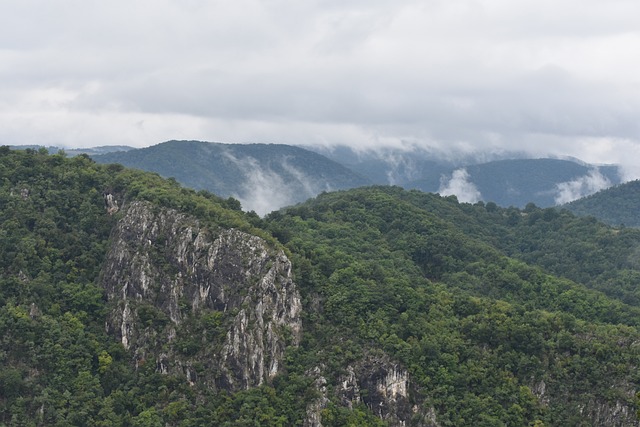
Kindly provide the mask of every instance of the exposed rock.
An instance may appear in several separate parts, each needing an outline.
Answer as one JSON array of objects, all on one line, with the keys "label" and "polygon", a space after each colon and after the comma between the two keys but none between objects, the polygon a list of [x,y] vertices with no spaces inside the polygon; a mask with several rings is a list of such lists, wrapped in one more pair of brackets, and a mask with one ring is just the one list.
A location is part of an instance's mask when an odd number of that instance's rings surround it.
[{"label": "exposed rock", "polygon": [[534,383],[532,387],[531,388],[532,393],[536,396],[541,403],[545,406],[549,404],[549,398],[546,392],[547,385],[546,384],[544,380],[540,380],[539,382]]},{"label": "exposed rock", "polygon": [[591,420],[593,420],[593,425],[601,426],[620,427],[636,426],[640,425],[635,412],[631,407],[630,402],[623,402],[618,400],[614,403],[602,402],[593,402],[581,411],[585,415]]},{"label": "exposed rock", "polygon": [[361,403],[360,390],[355,372],[353,366],[348,366],[346,375],[342,379],[340,386],[340,390],[339,394],[342,399],[342,403],[352,409],[353,404],[357,404]]},{"label": "exposed rock", "polygon": [[41,316],[41,312],[37,305],[35,303],[31,303],[29,313],[30,318],[32,318],[33,319]]},{"label": "exposed rock", "polygon": [[[425,402],[411,382],[408,372],[382,354],[377,355],[369,355],[353,365],[348,366],[336,389],[336,393],[343,405],[351,408],[355,405],[363,403],[375,414],[391,426],[407,426],[438,427],[434,407],[425,407]],[[309,408],[306,415],[309,419]]]},{"label": "exposed rock", "polygon": [[[610,386],[611,390],[616,390],[623,393],[618,399],[606,400],[587,395],[582,395],[583,399],[575,403],[579,416],[588,421],[590,425],[599,426],[625,427],[640,426],[640,421],[637,417],[634,400],[635,396],[635,390],[632,384],[625,381],[621,382],[613,381]],[[554,401],[568,400],[577,396],[556,395],[552,396],[554,392],[558,392],[557,387],[547,385],[543,379],[532,384],[531,391],[543,405],[547,406]]]},{"label": "exposed rock", "polygon": [[25,187],[19,188],[21,189],[13,188],[11,189],[9,195],[12,197],[17,197],[16,193],[20,193],[19,194],[23,201],[29,199],[30,195],[30,190]]},{"label": "exposed rock", "polygon": [[105,204],[105,208],[108,214],[111,215],[117,212],[118,212],[119,208],[117,200],[115,199],[111,193],[105,192],[104,191],[103,196]]},{"label": "exposed rock", "polygon": [[30,278],[21,270],[20,269],[17,275],[20,280],[24,283],[28,283],[30,282]]},{"label": "exposed rock", "polygon": [[315,399],[307,406],[306,417],[303,424],[304,427],[322,427],[321,411],[326,408],[329,401],[328,397],[327,382],[326,378],[320,374],[325,367],[316,367],[312,370],[306,373],[307,376],[314,378],[314,387],[318,393],[319,397]]},{"label": "exposed rock", "polygon": [[301,335],[301,304],[298,291],[292,279],[291,263],[282,251],[272,248],[262,239],[237,230],[210,230],[202,226],[197,219],[170,209],[162,209],[145,202],[133,202],[112,232],[111,244],[101,277],[112,308],[106,327],[135,355],[137,363],[147,363],[153,360],[160,372],[184,375],[191,383],[199,382],[232,390],[256,386],[268,381],[279,372],[286,345],[297,345]]}]

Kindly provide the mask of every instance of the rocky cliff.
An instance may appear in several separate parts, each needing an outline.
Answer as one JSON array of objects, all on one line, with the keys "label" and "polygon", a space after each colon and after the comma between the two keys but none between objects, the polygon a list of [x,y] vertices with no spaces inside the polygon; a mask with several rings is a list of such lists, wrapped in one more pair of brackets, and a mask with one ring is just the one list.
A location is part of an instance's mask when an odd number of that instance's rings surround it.
[{"label": "rocky cliff", "polygon": [[333,392],[343,406],[351,408],[357,405],[363,404],[374,414],[390,426],[397,427],[411,426],[422,427],[439,427],[434,408],[427,405],[425,400],[418,391],[406,370],[390,360],[388,356],[382,353],[375,352],[364,357],[355,363],[347,366],[345,374],[340,377],[338,382],[332,390],[323,374],[325,366],[317,367],[306,374],[313,377],[318,397],[308,405],[304,427],[322,427],[322,411],[329,402],[329,393]]},{"label": "rocky cliff", "polygon": [[[116,336],[130,352],[137,367],[151,362],[159,372],[183,376],[191,383],[226,390],[241,390],[267,383],[280,371],[286,346],[299,344],[302,329],[300,296],[292,277],[290,261],[281,250],[274,249],[262,239],[237,230],[207,228],[196,219],[174,210],[161,208],[145,202],[135,202],[123,208],[122,215],[112,233],[108,252],[100,279],[107,293],[110,310],[106,324],[107,332]],[[345,407],[363,403],[391,425],[403,425],[410,420],[422,419],[421,425],[437,425],[427,421],[415,403],[416,393],[411,388],[407,372],[388,360],[369,357],[356,365],[347,367],[347,373],[332,390]],[[318,369],[309,375],[323,384],[322,398],[310,406],[306,424],[321,426],[321,412],[327,402],[327,384]]]},{"label": "rocky cliff", "polygon": [[170,209],[163,209],[144,202],[135,202],[126,207],[112,234],[110,246],[101,276],[102,284],[106,290],[110,311],[106,325],[107,331],[117,336],[134,357],[136,364],[154,363],[159,371],[184,376],[192,383],[231,390],[245,389],[268,381],[279,372],[286,345],[298,345],[301,334],[301,305],[299,293],[292,279],[290,261],[281,250],[274,249],[262,239],[237,230],[207,228],[194,218]]}]

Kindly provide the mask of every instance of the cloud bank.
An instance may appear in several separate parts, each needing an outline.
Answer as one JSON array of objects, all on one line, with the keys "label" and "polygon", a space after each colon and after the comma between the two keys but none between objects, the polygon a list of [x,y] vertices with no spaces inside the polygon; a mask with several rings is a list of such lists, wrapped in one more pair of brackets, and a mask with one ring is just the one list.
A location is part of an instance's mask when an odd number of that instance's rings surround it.
[{"label": "cloud bank", "polygon": [[525,151],[534,156],[573,156],[591,163],[622,163],[629,179],[640,175],[635,159],[640,158],[640,83],[637,76],[640,65],[640,3],[634,0],[535,0],[472,0],[459,2],[404,0],[306,0],[240,0],[232,2],[152,0],[117,1],[26,0],[0,4],[0,143],[58,145],[66,147],[113,145],[145,146],[172,139],[236,142],[274,142],[303,145],[346,145],[363,148],[420,146],[452,154],[489,151]]}]

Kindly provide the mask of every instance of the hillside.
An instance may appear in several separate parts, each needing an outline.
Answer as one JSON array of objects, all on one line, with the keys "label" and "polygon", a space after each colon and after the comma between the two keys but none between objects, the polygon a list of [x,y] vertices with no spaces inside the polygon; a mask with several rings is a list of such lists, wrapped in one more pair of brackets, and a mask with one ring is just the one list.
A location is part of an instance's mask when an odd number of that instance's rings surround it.
[{"label": "hillside", "polygon": [[572,161],[556,159],[510,159],[468,166],[469,181],[475,184],[484,201],[492,201],[503,207],[513,206],[524,208],[529,202],[541,207],[551,207],[563,202],[568,199],[577,198],[595,191],[603,187],[611,186],[620,182],[617,167],[613,166],[603,166],[596,168],[591,165],[580,164]]},{"label": "hillside", "polygon": [[117,163],[138,169],[156,172],[165,177],[172,177],[185,186],[199,190],[206,190],[223,197],[231,196],[241,201],[243,208],[256,211],[261,215],[281,207],[301,202],[322,192],[366,185],[369,181],[341,165],[313,152],[292,146],[272,144],[224,144],[193,141],[170,141],[147,148],[92,156],[97,163]]},{"label": "hillside", "polygon": [[398,150],[383,150],[379,152],[355,152],[346,147],[337,147],[332,150],[318,148],[319,152],[341,163],[368,178],[375,184],[388,185],[398,185],[404,188],[444,194],[455,194],[461,200],[472,202],[478,201],[493,202],[505,207],[513,206],[523,208],[530,202],[542,207],[549,207],[588,195],[601,189],[620,183],[618,167],[613,165],[595,166],[572,160],[519,158],[517,153],[503,154],[512,158],[486,161],[469,156],[452,159],[437,153],[416,149],[408,151]]},{"label": "hillside", "polygon": [[[281,397],[273,395],[273,387],[255,387],[282,371],[283,350],[296,343],[299,330],[299,296],[290,276],[291,265],[272,237],[249,224],[258,218],[241,213],[236,199],[223,200],[209,193],[183,189],[157,175],[127,170],[118,165],[100,166],[84,155],[68,159],[61,155],[48,156],[44,150],[10,151],[0,147],[0,227],[0,352],[4,369],[0,371],[0,425],[140,426],[226,424],[255,416],[239,409],[243,404],[255,409],[267,404],[261,418],[268,426],[300,408]],[[259,319],[254,299],[264,294],[273,299],[261,303]],[[300,384],[291,383],[280,389],[297,391]]]},{"label": "hillside", "polygon": [[577,215],[582,216],[592,216],[603,222],[614,226],[618,226],[622,225],[632,227],[640,227],[640,181],[636,180],[622,184],[606,189],[584,198],[579,199],[561,206],[561,208],[567,209]]},{"label": "hillside", "polygon": [[329,157],[298,147],[274,144],[224,144],[193,141],[170,141],[147,148],[125,151],[125,146],[114,152],[100,154],[100,150],[84,150],[99,163],[119,163],[129,167],[156,172],[165,177],[172,177],[182,184],[195,189],[204,189],[224,197],[232,196],[240,201],[245,210],[253,210],[262,215],[279,208],[301,202],[322,192],[359,187],[368,184],[397,185],[426,192],[457,195],[461,201],[492,201],[503,207],[513,206],[524,208],[529,202],[545,208],[587,195],[620,182],[617,166],[595,166],[568,160],[550,159],[510,159],[476,163],[471,159],[460,159],[456,163],[440,159],[433,153],[420,151],[412,152],[391,151],[378,153],[356,153],[345,147],[321,151]]},{"label": "hillside", "polygon": [[11,151],[0,147],[0,305],[0,356],[0,425],[186,426],[207,425],[316,426],[404,426],[585,425],[636,426],[640,328],[640,298],[635,285],[640,275],[635,249],[640,246],[640,232],[633,229],[618,230],[564,211],[527,206],[526,210],[499,208],[495,203],[459,204],[457,199],[392,187],[369,187],[323,194],[302,204],[274,212],[263,218],[240,211],[238,201],[184,188],[155,174],[95,163],[86,156],[47,155],[44,150]]},{"label": "hillside", "polygon": [[[62,150],[69,156],[73,156],[82,154],[95,155],[104,154],[114,152],[123,152],[135,149],[134,147],[126,146],[113,145],[111,146],[103,146],[87,148],[66,148]],[[25,150],[29,149],[34,150],[46,149],[51,154],[56,154],[62,149],[54,146],[26,145],[20,146],[8,146],[12,149],[17,150]]]},{"label": "hillside", "polygon": [[[634,287],[628,288],[639,276],[636,262],[619,260],[619,251],[627,251],[640,243],[640,234],[631,231],[619,235],[597,223],[548,210],[533,208],[528,212],[488,205],[459,205],[455,199],[395,188],[380,187],[324,195],[302,206],[270,214],[269,219],[276,226],[274,232],[294,254],[303,254],[298,263],[310,279],[300,283],[324,304],[325,326],[314,316],[313,328],[328,328],[322,335],[339,337],[345,329],[357,334],[349,354],[366,353],[378,345],[407,368],[415,387],[432,403],[440,425],[531,425],[537,418],[547,425],[634,425],[632,410],[623,419],[598,418],[616,405],[597,390],[628,389],[613,400],[630,402],[637,385],[627,388],[633,376],[632,361],[624,375],[613,380],[616,362],[609,366],[608,356],[598,357],[598,345],[610,346],[612,361],[625,353],[631,355],[629,362],[639,356],[631,340],[619,347],[609,339],[637,333],[638,301]],[[610,298],[570,280],[589,276],[588,288],[609,288]],[[317,363],[331,356],[319,347]],[[590,265],[595,256],[606,263]],[[579,407],[590,407],[590,413],[580,413]],[[565,278],[548,275],[555,270]],[[634,305],[626,305],[620,299],[629,299]]]}]

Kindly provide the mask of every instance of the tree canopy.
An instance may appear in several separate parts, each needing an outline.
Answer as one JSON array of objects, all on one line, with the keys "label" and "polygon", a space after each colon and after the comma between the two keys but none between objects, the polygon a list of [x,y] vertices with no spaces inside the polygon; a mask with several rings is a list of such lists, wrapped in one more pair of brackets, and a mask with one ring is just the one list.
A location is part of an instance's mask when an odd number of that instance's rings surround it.
[{"label": "tree canopy", "polygon": [[[613,425],[632,425],[638,388],[640,297],[638,293],[640,230],[612,227],[563,211],[528,206],[522,210],[487,204],[461,204],[454,198],[391,187],[371,187],[323,194],[307,202],[262,217],[241,211],[238,201],[183,188],[177,182],[117,165],[98,165],[85,156],[70,158],[40,150],[12,151],[3,146],[0,150],[0,301],[0,425],[194,426],[199,425],[281,426],[302,425],[309,405],[319,393],[309,372],[318,367],[327,381],[327,401],[321,412],[324,425],[385,425],[365,403],[346,405],[336,391],[349,366],[368,359],[392,360],[408,372],[416,397],[417,417],[432,409],[440,426],[557,425],[593,425],[606,419]],[[111,232],[122,212],[108,211],[104,197],[112,193],[123,209],[133,200],[145,200],[193,215],[209,227],[239,228],[285,248],[293,263],[295,278],[303,299],[303,338],[300,347],[289,347],[281,374],[259,387],[234,393],[187,383],[185,378],[164,374],[151,362],[135,365],[120,342],[105,332],[104,323],[108,306],[98,280]],[[191,328],[201,334],[220,334],[221,313],[213,313]],[[198,340],[183,336],[185,353],[197,352]],[[157,321],[151,306],[144,321]]]}]

